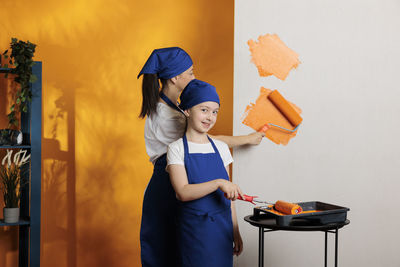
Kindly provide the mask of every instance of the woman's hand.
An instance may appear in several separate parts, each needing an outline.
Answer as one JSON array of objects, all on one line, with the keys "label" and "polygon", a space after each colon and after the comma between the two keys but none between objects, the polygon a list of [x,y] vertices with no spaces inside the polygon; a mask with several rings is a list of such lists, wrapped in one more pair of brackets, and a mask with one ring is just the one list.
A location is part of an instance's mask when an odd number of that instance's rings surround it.
[{"label": "woman's hand", "polygon": [[219,184],[218,188],[222,190],[225,194],[224,194],[227,199],[231,200],[235,200],[237,199],[239,195],[243,198],[243,194],[239,186],[227,180],[223,179],[219,179]]},{"label": "woman's hand", "polygon": [[248,135],[247,136],[247,140],[248,138],[247,144],[252,145],[256,145],[261,144],[259,143],[263,140],[262,139],[265,135],[265,133],[263,132],[256,132],[252,133]]},{"label": "woman's hand", "polygon": [[240,234],[239,229],[235,229],[234,232],[234,242],[233,255],[239,256],[242,253],[243,249],[243,242]]}]

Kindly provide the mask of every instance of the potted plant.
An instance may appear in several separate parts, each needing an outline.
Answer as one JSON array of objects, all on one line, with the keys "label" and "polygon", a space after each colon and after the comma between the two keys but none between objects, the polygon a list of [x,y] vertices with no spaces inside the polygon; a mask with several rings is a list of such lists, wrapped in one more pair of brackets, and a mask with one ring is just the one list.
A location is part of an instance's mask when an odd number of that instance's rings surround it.
[{"label": "potted plant", "polygon": [[32,94],[30,84],[35,82],[37,78],[32,72],[32,67],[34,64],[33,58],[35,51],[36,45],[28,41],[26,42],[19,40],[15,38],[12,38],[11,43],[11,50],[10,61],[12,61],[15,68],[11,69],[11,73],[15,75],[14,81],[20,85],[16,93],[16,98],[14,103],[10,109],[10,113],[8,114],[9,126],[18,126],[18,122],[16,116],[17,110],[21,112],[27,112],[28,108],[28,102],[31,102]]},{"label": "potted plant", "polygon": [[[0,61],[0,67],[7,68],[11,68],[10,71],[5,74],[7,78],[8,73],[14,74],[14,81],[19,84],[17,91],[15,94],[15,100],[10,108],[10,112],[7,114],[8,122],[8,129],[4,129],[0,130],[0,145],[18,145],[22,143],[22,132],[17,130],[18,124],[18,116],[19,112],[27,112],[28,108],[28,103],[31,102],[32,94],[30,84],[35,82],[37,78],[32,72],[32,67],[34,64],[33,58],[36,46],[36,45],[28,41],[26,42],[13,38],[11,40],[11,54],[8,56],[8,49],[2,54],[3,62]],[[15,136],[19,136],[16,140]]]},{"label": "potted plant", "polygon": [[29,162],[30,154],[27,155],[27,150],[19,150],[12,158],[13,150],[7,150],[7,153],[3,159],[0,166],[0,174],[1,188],[3,193],[4,203],[5,206],[3,210],[4,220],[5,223],[14,223],[18,222],[19,218],[19,206],[21,195],[21,190],[26,183],[29,182],[25,179],[24,172],[25,168],[22,167]]}]

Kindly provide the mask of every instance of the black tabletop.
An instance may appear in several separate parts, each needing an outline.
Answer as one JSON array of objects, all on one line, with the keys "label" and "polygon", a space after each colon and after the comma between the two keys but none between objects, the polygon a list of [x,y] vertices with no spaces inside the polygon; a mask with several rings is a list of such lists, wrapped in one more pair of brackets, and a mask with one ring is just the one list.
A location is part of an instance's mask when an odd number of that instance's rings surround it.
[{"label": "black tabletop", "polygon": [[275,218],[268,217],[266,214],[261,214],[256,217],[253,215],[249,215],[244,218],[244,220],[257,227],[261,227],[274,230],[298,231],[323,231],[337,229],[341,228],[346,225],[350,223],[349,219],[343,222],[326,224],[310,223],[311,222],[303,219],[299,219],[293,220],[289,226],[281,226],[276,224]]}]

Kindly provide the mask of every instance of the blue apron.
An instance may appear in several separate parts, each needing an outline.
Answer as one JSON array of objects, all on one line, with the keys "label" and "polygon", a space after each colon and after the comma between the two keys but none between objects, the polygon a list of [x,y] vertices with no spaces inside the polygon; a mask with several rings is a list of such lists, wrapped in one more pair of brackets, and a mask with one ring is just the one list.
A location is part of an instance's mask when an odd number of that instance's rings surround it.
[{"label": "blue apron", "polygon": [[166,153],[158,159],[154,166],[154,171],[145,193],[143,202],[141,228],[140,234],[141,250],[142,267],[168,267],[177,266],[177,259],[176,224],[177,201],[175,192],[170,182],[169,174],[165,171],[166,165]]},{"label": "blue apron", "polygon": [[[176,194],[170,182],[169,174],[165,170],[167,162],[166,159],[166,153],[158,158],[154,166],[153,174],[145,192],[142,210],[142,217],[140,234],[141,254],[142,267],[173,267],[178,266],[177,260],[176,221],[177,203]],[[170,107],[182,112],[178,107],[161,92],[160,96]]]},{"label": "blue apron", "polygon": [[[187,202],[179,202],[178,215],[178,238],[181,266],[188,267],[233,267],[233,231],[230,201],[224,197],[224,193],[220,189],[199,199]],[[189,154],[186,134],[183,138],[184,150],[184,160],[189,184],[203,183],[220,178],[230,180],[218,151],[212,140],[208,137],[215,153],[195,153]]]}]

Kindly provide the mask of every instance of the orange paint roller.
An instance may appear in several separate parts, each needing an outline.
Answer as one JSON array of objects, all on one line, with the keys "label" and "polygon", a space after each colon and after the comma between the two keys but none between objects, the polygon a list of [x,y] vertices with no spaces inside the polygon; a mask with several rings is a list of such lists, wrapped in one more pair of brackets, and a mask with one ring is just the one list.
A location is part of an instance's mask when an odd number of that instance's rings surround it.
[{"label": "orange paint roller", "polygon": [[272,204],[274,209],[279,212],[280,212],[286,215],[293,215],[302,213],[303,211],[302,207],[297,204],[284,201],[280,200],[278,200],[275,204],[268,202],[256,199],[254,199],[258,197],[257,196],[253,196],[245,195],[244,194],[242,198],[239,194],[238,199],[240,200],[247,201],[255,205],[255,203],[270,204]]},{"label": "orange paint roller", "polygon": [[290,215],[300,214],[303,210],[298,204],[291,203],[280,200],[279,200],[275,203],[274,208],[274,209],[280,212],[285,214]]},{"label": "orange paint roller", "polygon": [[301,116],[299,114],[287,100],[276,90],[273,90],[268,96],[268,98],[274,105],[283,115],[289,122],[293,127],[296,127],[292,130],[288,129],[281,126],[270,123],[265,124],[265,125],[260,128],[259,132],[264,132],[266,131],[272,126],[280,128],[290,132],[295,132],[299,126],[301,124],[302,120]]}]

